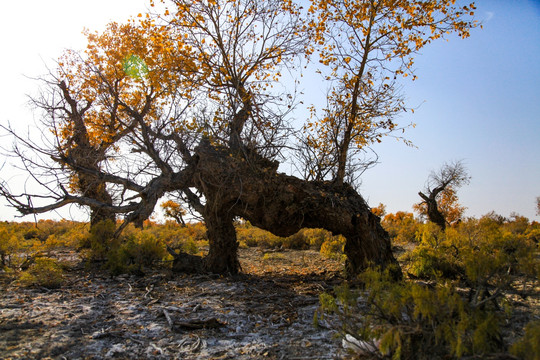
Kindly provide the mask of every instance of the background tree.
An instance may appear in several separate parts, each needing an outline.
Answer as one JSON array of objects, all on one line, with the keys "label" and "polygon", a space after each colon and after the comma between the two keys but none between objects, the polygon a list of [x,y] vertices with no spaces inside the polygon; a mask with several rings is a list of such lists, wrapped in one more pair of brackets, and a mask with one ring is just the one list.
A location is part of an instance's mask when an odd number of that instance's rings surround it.
[{"label": "background tree", "polygon": [[456,162],[446,163],[437,171],[432,171],[427,180],[424,191],[418,193],[422,200],[422,202],[414,206],[415,210],[422,215],[426,215],[429,220],[437,225],[444,230],[447,224],[452,224],[459,220],[465,209],[459,205],[456,193],[457,188],[469,183],[470,177],[462,161],[454,161]]},{"label": "background tree", "polygon": [[164,210],[164,214],[165,216],[173,219],[179,224],[185,227],[187,225],[186,224],[183,218],[186,214],[186,212],[179,203],[176,202],[172,200],[169,200],[161,204],[161,208]]},{"label": "background tree", "polygon": [[405,1],[370,0],[351,1],[313,0],[308,12],[313,16],[309,24],[312,30],[314,46],[320,57],[319,62],[327,67],[320,72],[329,83],[328,103],[319,117],[314,109],[312,119],[304,128],[309,146],[323,153],[318,157],[325,162],[323,166],[330,169],[331,179],[342,184],[347,175],[363,165],[355,163],[351,157],[356,157],[372,144],[381,141],[382,137],[400,129],[394,118],[406,109],[397,81],[397,76],[413,76],[414,57],[425,45],[455,31],[462,38],[468,37],[470,28],[475,25],[462,15],[473,15],[474,4],[458,7],[453,6],[455,1],[449,0],[425,1],[421,0]]},{"label": "background tree", "polygon": [[[459,200],[455,189],[451,187],[446,187],[440,194],[437,199],[437,207],[443,216],[447,225],[453,225],[457,223],[462,220],[466,207],[462,206],[459,202]],[[428,218],[427,205],[428,204],[424,201],[413,205],[413,209],[421,218],[426,219]]]},{"label": "background tree", "polygon": [[[43,145],[15,136],[42,157],[44,166],[53,176],[48,186],[53,190],[50,204],[44,207],[34,206],[32,193],[12,194],[4,183],[1,192],[23,214],[43,212],[74,202],[124,216],[120,230],[130,222],[140,226],[152,213],[161,197],[172,195],[205,220],[210,253],[203,259],[192,261],[194,268],[224,274],[238,272],[237,241],[233,221],[240,217],[279,236],[289,236],[304,227],[323,228],[346,237],[347,270],[356,273],[372,263],[385,267],[395,263],[388,236],[364,200],[344,178],[342,170],[352,143],[363,144],[380,140],[381,132],[397,128],[387,118],[402,107],[386,98],[394,99],[391,80],[377,83],[379,74],[386,73],[386,58],[402,59],[421,47],[405,48],[426,29],[440,36],[443,28],[466,36],[473,22],[457,20],[466,8],[453,8],[448,1],[432,1],[433,9],[429,10],[423,2],[358,1],[347,5],[356,8],[351,15],[334,18],[334,10],[343,5],[314,2],[309,12],[292,2],[279,0],[165,0],[159,13],[145,15],[125,25],[112,24],[104,34],[88,34],[89,46],[83,54],[70,53],[60,63],[57,78],[65,82],[67,94],[86,110],[83,124],[91,147],[104,142],[111,143],[94,167],[79,161],[61,146],[74,136],[73,123],[69,116],[57,123],[56,106],[48,116],[52,142]],[[337,127],[328,126],[339,122],[308,122],[306,128],[337,133],[330,155],[318,151],[320,144],[308,136],[305,144],[318,156],[329,158],[335,182],[322,178],[303,179],[277,172],[285,147],[293,147],[290,119],[297,104],[295,90],[283,87],[282,77],[286,72],[295,77],[300,62],[315,51],[319,51],[322,61],[341,71],[340,63],[356,64],[351,74],[329,73],[329,80],[340,84],[329,98],[328,119],[346,119]],[[366,41],[348,40],[352,51],[367,46],[369,51],[358,50],[361,55],[332,56],[337,50],[337,24],[344,24],[350,29],[362,28],[357,21],[368,30],[369,37],[359,30],[355,34]],[[86,196],[86,192],[65,186],[82,175],[94,178],[110,193],[112,202]],[[400,23],[410,13],[415,16],[425,12],[425,22],[404,21],[402,31],[384,25],[391,19]],[[388,42],[373,42],[374,29],[387,30],[378,34]],[[405,73],[402,65],[396,70],[392,74]],[[360,107],[370,110],[360,117]],[[439,37],[426,35],[425,42]],[[49,166],[51,157],[59,166]],[[380,50],[371,51],[377,43]],[[325,50],[326,39],[331,47]],[[383,58],[374,57],[379,51]]]},{"label": "background tree", "polygon": [[378,203],[380,204],[376,207],[371,208],[371,212],[375,215],[381,218],[383,218],[386,214],[386,206],[382,203]]}]

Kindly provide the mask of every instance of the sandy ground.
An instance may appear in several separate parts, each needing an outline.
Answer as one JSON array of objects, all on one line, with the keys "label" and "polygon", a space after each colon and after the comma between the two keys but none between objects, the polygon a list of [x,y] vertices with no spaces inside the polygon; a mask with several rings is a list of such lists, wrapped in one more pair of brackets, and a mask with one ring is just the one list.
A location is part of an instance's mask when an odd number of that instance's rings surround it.
[{"label": "sandy ground", "polygon": [[315,251],[287,251],[264,254],[259,248],[241,249],[240,257],[244,274],[233,278],[201,275],[174,275],[164,271],[148,273],[143,277],[127,276],[110,277],[106,273],[85,271],[77,260],[72,258],[70,270],[66,272],[66,285],[56,291],[39,288],[23,288],[5,279],[1,284],[0,307],[0,358],[5,359],[271,359],[327,359],[342,358],[345,353],[333,331],[313,326],[313,317],[318,305],[318,295],[341,281],[340,272],[343,265],[337,261],[323,258]]}]

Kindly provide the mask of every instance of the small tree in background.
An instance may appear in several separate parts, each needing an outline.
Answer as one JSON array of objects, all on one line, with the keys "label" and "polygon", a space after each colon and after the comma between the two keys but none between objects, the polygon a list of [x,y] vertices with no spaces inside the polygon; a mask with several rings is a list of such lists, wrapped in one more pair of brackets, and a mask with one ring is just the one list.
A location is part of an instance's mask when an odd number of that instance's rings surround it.
[{"label": "small tree in background", "polygon": [[422,200],[419,204],[414,205],[414,209],[421,215],[427,216],[428,220],[434,223],[444,230],[447,224],[451,224],[457,222],[461,217],[466,208],[459,205],[456,193],[458,188],[470,182],[470,177],[467,170],[462,161],[457,161],[446,163],[437,171],[432,171],[427,180],[424,191],[418,193]]},{"label": "small tree in background", "polygon": [[183,218],[186,214],[186,212],[179,203],[176,202],[172,200],[169,200],[161,204],[161,208],[162,208],[166,217],[174,219],[177,223],[185,227],[187,225],[186,224]]},{"label": "small tree in background", "polygon": [[[437,207],[443,216],[447,225],[452,225],[457,223],[461,220],[466,209],[466,207],[460,205],[458,197],[455,189],[451,187],[448,187],[440,193],[437,202]],[[419,216],[424,218],[428,218],[428,207],[426,201],[421,202],[413,205],[413,209]]]},{"label": "small tree in background", "polygon": [[386,206],[382,203],[378,203],[380,204],[376,207],[371,208],[371,212],[375,215],[381,218],[383,218],[386,214]]}]

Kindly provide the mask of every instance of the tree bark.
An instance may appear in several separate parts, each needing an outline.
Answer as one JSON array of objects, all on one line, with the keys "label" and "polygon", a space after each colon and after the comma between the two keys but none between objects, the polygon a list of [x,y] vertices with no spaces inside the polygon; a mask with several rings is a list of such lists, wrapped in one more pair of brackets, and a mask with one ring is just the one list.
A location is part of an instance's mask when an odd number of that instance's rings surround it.
[{"label": "tree bark", "polygon": [[423,199],[426,204],[427,208],[427,215],[429,220],[437,225],[444,231],[446,227],[446,220],[443,214],[439,210],[437,202],[436,197],[443,189],[436,188],[427,196],[421,192],[419,192],[419,196]]},{"label": "tree bark", "polygon": [[[106,221],[111,221],[116,224],[116,214],[103,208],[95,207],[91,207],[90,222],[90,226],[92,227],[101,222]],[[100,183],[102,184],[97,184],[91,187],[88,187],[86,192],[87,196],[112,206],[112,198],[105,188],[105,183]]]},{"label": "tree bark", "polygon": [[204,214],[205,223],[207,228],[207,236],[209,240],[209,252],[203,262],[205,270],[212,273],[232,275],[237,274],[240,270],[240,265],[237,252],[238,246],[235,227],[234,227],[232,214],[225,209],[208,209],[209,211]]}]

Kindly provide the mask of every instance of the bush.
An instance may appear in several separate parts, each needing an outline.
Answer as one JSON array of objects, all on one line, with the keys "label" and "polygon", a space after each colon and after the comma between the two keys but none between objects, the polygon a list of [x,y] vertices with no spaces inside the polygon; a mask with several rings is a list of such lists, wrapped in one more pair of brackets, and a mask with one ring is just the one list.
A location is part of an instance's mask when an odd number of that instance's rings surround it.
[{"label": "bush", "polygon": [[332,238],[332,234],[328,231],[324,229],[303,229],[303,233],[306,238],[306,241],[312,249],[317,250],[315,251],[320,251],[323,244],[325,242]]},{"label": "bush", "polygon": [[272,262],[270,261],[277,260],[284,260],[285,258],[285,256],[281,253],[265,253],[262,258],[263,261]]},{"label": "bush", "polygon": [[145,230],[140,232],[135,236],[131,236],[127,238],[122,238],[117,248],[112,249],[109,254],[105,267],[114,275],[125,273],[142,273],[144,267],[150,267],[156,262],[162,260],[167,254],[165,244],[157,239],[153,234]]},{"label": "bush", "polygon": [[304,229],[302,229],[295,234],[283,239],[281,242],[281,247],[290,249],[301,250],[305,250],[310,248],[310,246],[308,238],[306,237],[306,233]]},{"label": "bush", "polygon": [[360,276],[367,290],[363,291],[350,289],[346,286],[336,288],[334,295],[326,293],[320,296],[320,308],[316,315],[315,322],[319,324],[324,321],[354,345],[349,347],[358,355],[369,356],[376,358],[409,359],[442,359],[450,356],[457,358],[467,355],[480,355],[499,351],[503,348],[500,339],[500,318],[495,314],[473,306],[461,297],[452,283],[446,282],[430,287],[412,282],[394,282],[388,272],[369,270]]},{"label": "bush", "polygon": [[236,225],[237,235],[240,247],[245,247],[280,248],[300,250],[314,249],[320,251],[324,243],[328,242],[322,252],[326,255],[334,257],[343,253],[342,247],[343,237],[334,236],[326,230],[322,229],[311,229],[305,228],[290,236],[285,238],[276,236],[269,232],[253,226],[248,222]]},{"label": "bush", "polygon": [[444,233],[433,224],[425,224],[419,234],[420,244],[406,257],[411,261],[407,271],[416,277],[427,279],[458,279],[462,287],[468,290],[469,295],[474,303],[481,304],[496,303],[502,296],[504,291],[511,288],[517,274],[534,279],[540,272],[540,265],[537,259],[538,246],[524,235],[520,235],[505,229],[491,221],[470,219],[454,228],[448,228]]},{"label": "bush", "polygon": [[44,244],[47,249],[70,248],[77,248],[84,242],[88,232],[88,226],[85,224],[80,224],[74,223],[68,228],[63,228],[62,231],[55,232],[48,236]]},{"label": "bush", "polygon": [[241,246],[254,247],[258,246],[264,248],[275,248],[284,247],[285,239],[280,237],[276,236],[269,232],[253,226],[248,223],[246,223],[239,226],[237,226],[237,238]]},{"label": "bush", "polygon": [[0,269],[5,268],[9,268],[13,269],[19,266],[21,261],[21,258],[19,254],[21,247],[22,237],[14,232],[9,226],[4,224],[0,224]]},{"label": "bush", "polygon": [[116,224],[110,220],[106,220],[98,223],[91,227],[88,233],[88,236],[82,238],[80,247],[89,250],[86,256],[90,261],[105,261],[113,250],[117,249],[119,245],[119,239],[114,236],[116,229]]},{"label": "bush", "polygon": [[[131,225],[127,227],[120,236],[115,236],[116,224],[111,221],[104,221],[92,226],[87,236],[82,239],[82,247],[87,248],[86,256],[91,262],[100,261],[104,262],[104,268],[111,272],[111,274],[116,275],[123,273],[136,273],[141,274],[144,268],[153,266],[156,262],[160,261],[167,255],[165,242],[155,235],[156,232],[163,231],[164,228],[160,226],[150,226],[143,230],[137,229]],[[193,244],[187,246],[193,247]]]},{"label": "bush", "polygon": [[333,236],[326,240],[322,245],[320,249],[320,254],[326,257],[335,259],[340,260],[344,257],[344,248],[346,240],[343,236]]},{"label": "bush", "polygon": [[193,239],[189,238],[184,241],[181,244],[182,251],[188,254],[192,254],[193,255],[198,253],[199,252],[199,248],[197,244]]},{"label": "bush", "polygon": [[[411,276],[430,280],[429,285],[414,281],[392,282],[388,272],[369,270],[359,277],[367,290],[351,290],[346,287],[337,288],[334,294],[323,294],[320,299],[321,305],[316,320],[324,319],[344,337],[352,350],[379,358],[408,359],[434,359],[484,356],[506,350],[500,329],[511,312],[505,293],[531,280],[538,281],[540,273],[540,263],[538,259],[538,244],[530,237],[532,224],[524,230],[525,220],[516,217],[517,225],[507,226],[507,220],[495,219],[491,216],[480,219],[469,219],[442,232],[437,226],[428,223],[418,227],[415,250],[405,256],[410,262],[406,268]],[[532,356],[538,352],[540,325],[533,322],[527,327],[525,337],[511,348],[518,356]]]},{"label": "bush", "polygon": [[63,273],[62,269],[56,260],[44,257],[42,258],[37,258],[27,271],[23,271],[20,276],[19,279],[22,284],[28,286],[40,286],[51,289],[58,288],[63,284]]},{"label": "bush", "polygon": [[511,349],[511,353],[518,357],[522,359],[529,360],[540,360],[540,320],[536,320],[530,322],[525,328],[525,335],[519,341],[512,345]]},{"label": "bush", "polygon": [[533,224],[528,230],[526,235],[528,239],[538,244],[539,242],[540,244],[540,224]]},{"label": "bush", "polygon": [[388,214],[382,219],[381,224],[388,233],[393,243],[400,244],[412,243],[416,241],[416,234],[420,225],[421,225],[414,217],[412,213],[398,211],[394,214]]},{"label": "bush", "polygon": [[432,223],[420,225],[416,237],[419,244],[412,252],[405,255],[403,259],[411,261],[408,270],[409,274],[415,277],[425,279],[436,279],[441,278],[452,279],[456,279],[462,274],[463,270],[456,258],[456,248],[447,242],[445,234],[438,226]]}]

